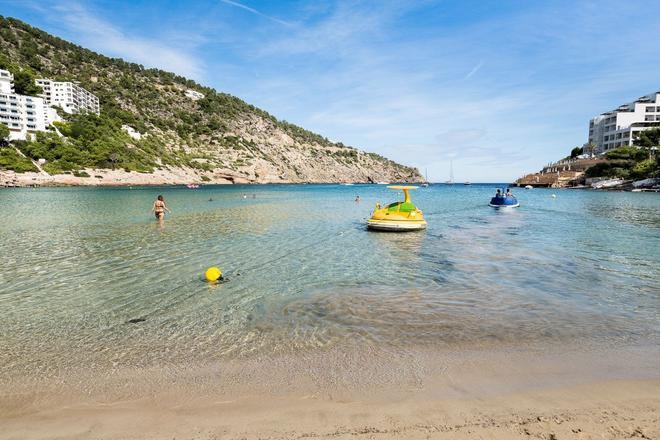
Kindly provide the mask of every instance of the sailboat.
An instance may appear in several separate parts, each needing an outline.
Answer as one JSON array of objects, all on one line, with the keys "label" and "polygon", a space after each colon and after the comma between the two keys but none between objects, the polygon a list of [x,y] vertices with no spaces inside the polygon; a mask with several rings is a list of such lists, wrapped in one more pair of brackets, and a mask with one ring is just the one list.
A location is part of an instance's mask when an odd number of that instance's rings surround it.
[{"label": "sailboat", "polygon": [[428,187],[429,185],[428,174],[428,170],[429,169],[425,168],[425,181],[420,185],[423,187]]},{"label": "sailboat", "polygon": [[452,159],[451,161],[450,159],[450,176],[449,180],[445,182],[445,184],[452,185],[454,184],[453,164],[453,163]]}]

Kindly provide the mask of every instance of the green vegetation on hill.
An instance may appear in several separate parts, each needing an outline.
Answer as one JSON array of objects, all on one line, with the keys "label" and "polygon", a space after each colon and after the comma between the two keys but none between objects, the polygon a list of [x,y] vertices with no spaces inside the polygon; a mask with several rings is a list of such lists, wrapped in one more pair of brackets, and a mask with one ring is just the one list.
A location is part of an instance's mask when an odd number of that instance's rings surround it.
[{"label": "green vegetation on hill", "polygon": [[[40,90],[34,83],[34,77],[45,77],[62,81],[74,81],[100,98],[101,116],[60,114],[67,119],[58,129],[64,138],[54,132],[40,134],[33,140],[15,144],[26,155],[34,159],[43,158],[48,161],[44,169],[53,173],[78,170],[86,167],[105,168],[115,167],[147,173],[160,166],[187,166],[206,171],[219,167],[235,170],[257,158],[294,171],[281,149],[297,150],[315,158],[323,158],[353,166],[357,164],[358,155],[356,150],[274,117],[236,97],[223,93],[172,73],[104,56],[48,34],[19,20],[0,16],[0,68],[6,68],[14,74],[16,92],[35,96]],[[377,155],[369,154],[370,166],[378,166],[406,176],[418,175],[415,169],[399,165]],[[281,140],[279,135],[261,137],[275,140],[268,144],[255,142],[255,133],[274,133],[278,130],[294,140],[293,146]],[[139,141],[134,140],[121,128],[127,124],[145,136]],[[204,98],[196,101],[184,96],[188,88],[204,94]],[[338,149],[347,152],[339,157],[336,153]]]},{"label": "green vegetation on hill", "polygon": [[18,173],[37,171],[37,170],[32,161],[22,156],[12,147],[2,147],[0,150],[0,168],[12,169]]},{"label": "green vegetation on hill", "polygon": [[605,177],[629,179],[642,179],[650,177],[660,177],[660,156],[657,151],[652,150],[653,147],[660,148],[660,128],[644,131],[640,134],[639,138],[634,141],[635,146],[629,147],[622,147],[609,151],[604,155],[607,161],[595,165],[587,169],[585,173],[585,177]]},{"label": "green vegetation on hill", "polygon": [[10,133],[10,131],[8,127],[3,124],[0,124],[0,142],[5,142],[5,140],[9,137]]}]

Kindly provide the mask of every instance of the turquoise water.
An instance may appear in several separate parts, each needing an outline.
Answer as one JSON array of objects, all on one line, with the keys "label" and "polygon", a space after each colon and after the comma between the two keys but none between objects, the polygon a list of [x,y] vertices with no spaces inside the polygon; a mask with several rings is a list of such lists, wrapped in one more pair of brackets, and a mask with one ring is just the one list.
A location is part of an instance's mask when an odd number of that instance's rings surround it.
[{"label": "turquoise water", "polygon": [[[305,353],[354,347],[398,354],[411,347],[434,349],[580,344],[584,346],[614,346],[657,343],[660,330],[660,194],[551,190],[516,190],[522,208],[501,212],[486,206],[496,186],[434,186],[414,191],[413,198],[429,220],[427,231],[399,234],[368,232],[363,225],[375,203],[396,200],[400,195],[382,186],[267,185],[263,186],[207,186],[195,191],[182,188],[84,188],[0,190],[0,311],[0,377],[61,373],[73,368],[110,369],[118,365],[142,367]],[[161,226],[149,211],[155,195],[162,193],[172,212]],[[227,280],[216,286],[201,281],[204,269],[214,265],[221,267]],[[353,202],[358,193],[363,202]]]}]

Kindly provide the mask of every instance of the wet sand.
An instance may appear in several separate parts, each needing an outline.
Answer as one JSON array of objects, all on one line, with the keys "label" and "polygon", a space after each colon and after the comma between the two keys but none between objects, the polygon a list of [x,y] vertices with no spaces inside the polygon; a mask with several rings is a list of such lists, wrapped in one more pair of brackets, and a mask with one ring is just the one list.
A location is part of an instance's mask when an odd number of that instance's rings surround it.
[{"label": "wet sand", "polygon": [[[22,386],[3,384],[0,408],[0,439],[42,439],[63,438],[86,439],[289,439],[294,438],[363,439],[516,439],[520,438],[557,439],[581,439],[660,438],[660,383],[657,350],[641,348],[633,350],[567,353],[563,354],[522,351],[460,354],[448,362],[446,353],[439,357],[432,353],[420,354],[413,359],[399,360],[390,367],[363,365],[359,372],[350,360],[344,368],[329,363],[325,376],[317,368],[337,353],[327,353],[303,367],[316,372],[317,376],[287,376],[288,360],[257,360],[201,370],[181,367],[167,373],[159,369],[135,371],[129,369],[112,377],[87,377],[51,378],[40,385]],[[405,371],[403,365],[417,363],[414,374]]]},{"label": "wet sand", "polygon": [[205,398],[184,402],[170,395],[109,403],[84,403],[59,407],[3,418],[0,439],[46,439],[59,438],[82,439],[260,439],[324,438],[331,439],[363,438],[368,439],[470,439],[477,438],[500,439],[536,438],[541,439],[579,439],[660,438],[660,381],[611,381],[564,388],[555,388],[483,398],[418,400],[414,398],[378,400],[362,399],[337,401],[310,397],[280,398],[246,397],[234,400],[217,400]]}]

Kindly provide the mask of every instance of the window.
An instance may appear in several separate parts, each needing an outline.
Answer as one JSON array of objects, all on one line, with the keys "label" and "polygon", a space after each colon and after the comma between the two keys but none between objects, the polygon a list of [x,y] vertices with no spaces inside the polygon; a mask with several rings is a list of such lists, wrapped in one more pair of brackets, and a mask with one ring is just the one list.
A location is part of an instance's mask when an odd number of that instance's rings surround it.
[{"label": "window", "polygon": [[647,106],[646,108],[646,112],[648,113],[653,112],[655,111],[655,107],[653,106]]},{"label": "window", "polygon": [[651,115],[647,115],[646,117],[645,115],[645,121],[654,121],[655,117]]}]

